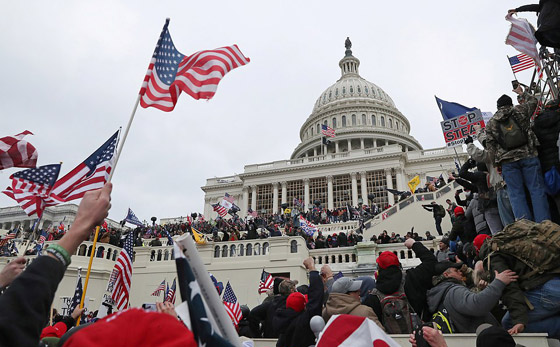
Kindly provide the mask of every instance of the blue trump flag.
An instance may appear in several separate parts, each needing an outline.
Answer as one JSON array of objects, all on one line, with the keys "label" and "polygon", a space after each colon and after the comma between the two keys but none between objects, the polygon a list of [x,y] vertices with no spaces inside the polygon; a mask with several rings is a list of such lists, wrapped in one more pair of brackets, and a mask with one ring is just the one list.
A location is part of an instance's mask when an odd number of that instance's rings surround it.
[{"label": "blue trump flag", "polygon": [[435,95],[436,102],[444,120],[448,120],[472,111],[476,110],[478,108],[470,108],[454,102],[450,102],[440,99]]}]

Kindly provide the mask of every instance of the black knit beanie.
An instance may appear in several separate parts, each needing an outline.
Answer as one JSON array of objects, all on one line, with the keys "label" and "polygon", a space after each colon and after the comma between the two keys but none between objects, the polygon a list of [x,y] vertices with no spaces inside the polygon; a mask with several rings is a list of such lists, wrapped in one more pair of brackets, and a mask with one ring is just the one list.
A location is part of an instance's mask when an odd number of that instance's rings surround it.
[{"label": "black knit beanie", "polygon": [[498,108],[504,106],[512,106],[513,104],[511,97],[508,97],[510,96],[503,94],[497,101],[497,106]]}]

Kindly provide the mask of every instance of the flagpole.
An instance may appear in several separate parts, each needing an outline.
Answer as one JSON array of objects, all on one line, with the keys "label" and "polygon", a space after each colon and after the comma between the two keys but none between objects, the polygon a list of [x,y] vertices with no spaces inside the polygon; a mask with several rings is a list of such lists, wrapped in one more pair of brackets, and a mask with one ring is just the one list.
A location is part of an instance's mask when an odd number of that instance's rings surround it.
[{"label": "flagpole", "polygon": [[[100,230],[100,226],[97,226],[96,229],[93,243],[89,261],[88,268],[84,285],[81,299],[79,309],[83,308],[85,298],[87,290],[90,275],[92,266],[93,259],[95,254],[95,250],[98,236]],[[77,320],[76,326],[80,326],[81,315],[79,316]]]},{"label": "flagpole", "polygon": [[31,244],[32,240],[30,240],[35,234],[36,226],[38,226],[42,218],[42,214],[41,216],[35,224],[34,224],[29,237],[28,242],[25,249],[23,255],[24,253],[24,256],[28,249],[30,244]]}]

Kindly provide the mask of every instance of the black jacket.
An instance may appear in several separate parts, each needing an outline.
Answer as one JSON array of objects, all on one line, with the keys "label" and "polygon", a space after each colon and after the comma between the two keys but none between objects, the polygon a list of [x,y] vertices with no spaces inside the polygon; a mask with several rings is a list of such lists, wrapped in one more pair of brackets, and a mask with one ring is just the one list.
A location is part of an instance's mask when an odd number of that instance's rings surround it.
[{"label": "black jacket", "polygon": [[474,239],[477,235],[475,226],[473,220],[467,218],[463,215],[458,215],[453,223],[449,238],[450,240],[455,241],[458,236],[464,243],[468,242],[472,243]]},{"label": "black jacket", "polygon": [[[426,292],[432,287],[432,276],[435,275],[435,266],[437,262],[436,256],[420,242],[415,242],[412,247],[415,254],[421,260],[421,264],[416,267],[406,271],[405,276],[404,290],[410,305],[419,316],[428,319],[429,315],[427,304]],[[403,274],[400,269],[395,266],[392,266],[387,269],[380,269],[376,284],[376,288],[383,293],[388,295],[392,294],[398,290],[402,279]],[[381,308],[378,297],[373,294],[369,294],[364,301],[364,304],[371,307],[381,321],[382,317]]]},{"label": "black jacket", "polygon": [[534,120],[533,130],[538,139],[540,144],[537,148],[538,152],[538,156],[540,161],[543,174],[550,170],[553,166],[559,167],[559,161],[557,141],[560,130],[560,111],[558,107],[548,108],[548,107]]},{"label": "black jacket", "polygon": [[307,347],[315,343],[315,336],[310,327],[310,321],[313,316],[321,316],[324,291],[323,288],[323,283],[318,271],[311,271],[309,274],[309,281],[308,302],[302,312],[297,312],[290,308],[286,308],[278,309],[274,319],[274,325],[280,334],[277,342],[276,347]]},{"label": "black jacket", "polygon": [[558,48],[560,44],[558,40],[558,35],[549,34],[560,29],[560,1],[556,0],[540,0],[538,4],[534,4],[522,6],[516,9],[517,12],[538,12],[538,19],[537,21],[538,29],[535,34],[538,41],[545,46]]},{"label": "black jacket", "polygon": [[38,346],[41,332],[48,322],[49,314],[56,290],[65,273],[65,266],[59,261],[49,256],[40,256],[35,259],[12,283],[0,298],[0,346]]},{"label": "black jacket", "polygon": [[[249,320],[251,331],[254,337],[273,338],[277,338],[279,333],[276,333],[273,324],[273,318],[278,308],[285,308],[287,296],[281,295],[275,295],[272,300],[266,301],[252,309],[249,316]],[[260,322],[263,322],[262,332],[259,326]]]}]

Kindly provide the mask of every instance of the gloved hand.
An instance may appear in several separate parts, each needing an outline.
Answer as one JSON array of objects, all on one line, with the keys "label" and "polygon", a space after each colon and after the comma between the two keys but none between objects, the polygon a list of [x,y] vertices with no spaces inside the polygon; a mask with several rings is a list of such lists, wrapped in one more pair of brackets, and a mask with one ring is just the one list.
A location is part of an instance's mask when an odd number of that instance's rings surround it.
[{"label": "gloved hand", "polygon": [[469,135],[465,138],[464,143],[466,144],[473,143],[473,141],[474,141],[472,136]]}]

